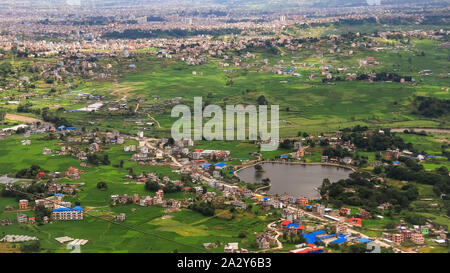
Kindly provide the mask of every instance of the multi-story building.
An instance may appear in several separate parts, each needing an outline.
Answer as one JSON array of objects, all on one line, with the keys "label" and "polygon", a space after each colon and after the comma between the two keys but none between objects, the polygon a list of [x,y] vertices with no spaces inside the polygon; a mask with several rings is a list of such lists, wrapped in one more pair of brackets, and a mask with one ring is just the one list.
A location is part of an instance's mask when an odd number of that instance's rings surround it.
[{"label": "multi-story building", "polygon": [[77,206],[73,208],[59,208],[53,209],[52,214],[53,219],[56,220],[83,220],[83,213],[84,209],[79,206]]},{"label": "multi-story building", "polygon": [[404,235],[400,233],[395,233],[397,234],[392,234],[392,241],[397,244],[401,244],[404,240]]},{"label": "multi-story building", "polygon": [[23,199],[19,201],[19,209],[28,209],[28,202],[29,204],[28,200]]},{"label": "multi-story building", "polygon": [[424,243],[424,238],[422,233],[412,233],[410,239],[413,243],[418,244],[424,244],[425,242]]},{"label": "multi-story building", "polygon": [[297,204],[299,204],[301,206],[307,205],[309,203],[309,199],[307,197],[303,196],[299,197],[297,200]]},{"label": "multi-story building", "polygon": [[17,213],[17,219],[18,223],[25,223],[29,220],[28,219],[27,215],[21,213]]}]

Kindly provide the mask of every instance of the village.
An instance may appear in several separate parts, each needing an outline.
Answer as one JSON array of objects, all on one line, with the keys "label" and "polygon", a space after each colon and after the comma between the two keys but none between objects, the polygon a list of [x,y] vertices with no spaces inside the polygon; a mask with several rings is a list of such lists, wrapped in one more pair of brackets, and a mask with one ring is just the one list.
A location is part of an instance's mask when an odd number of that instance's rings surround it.
[{"label": "village", "polygon": [[[288,1],[284,4],[264,3],[255,11],[252,3],[214,1],[201,4],[174,0],[134,5],[95,1],[46,5],[36,1],[21,0],[16,3],[0,3],[0,227],[0,252],[27,252],[64,253],[81,250],[86,252],[327,253],[431,253],[448,252],[450,163],[449,82],[448,61],[449,49],[448,6],[444,3],[364,3],[326,4]],[[202,97],[202,110],[211,105],[279,106],[279,136],[276,151],[262,151],[261,134],[254,140],[173,139],[174,106],[192,107],[194,97]],[[227,124],[222,133],[235,129]]]},{"label": "village", "polygon": [[[223,206],[237,210],[246,211],[249,207],[256,206],[270,214],[279,213],[278,220],[267,225],[267,229],[255,239],[260,251],[283,249],[283,241],[292,240],[305,243],[295,244],[296,249],[289,251],[298,253],[321,252],[328,246],[376,243],[397,252],[406,252],[397,247],[407,240],[420,247],[425,244],[424,236],[434,236],[434,242],[441,245],[447,245],[447,230],[430,222],[423,226],[417,225],[411,228],[403,221],[399,222],[394,233],[383,233],[381,237],[370,237],[357,230],[364,225],[365,219],[382,218],[381,213],[393,206],[388,203],[378,204],[379,215],[373,215],[360,207],[355,214],[353,209],[342,207],[334,210],[304,196],[280,195],[266,193],[263,189],[271,186],[262,184],[257,190],[252,190],[229,179],[227,175],[233,174],[241,168],[264,162],[261,158],[245,162],[238,166],[228,166],[227,162],[233,160],[231,151],[198,149],[193,140],[175,141],[168,139],[147,138],[142,131],[135,136],[121,134],[117,131],[107,132],[83,132],[73,127],[60,126],[56,128],[48,124],[33,124],[24,128],[24,138],[45,133],[54,134],[60,139],[58,149],[43,148],[42,156],[67,156],[75,158],[80,161],[80,167],[70,167],[64,172],[54,172],[37,169],[34,177],[26,177],[38,181],[49,181],[42,184],[44,198],[20,199],[16,209],[10,206],[4,207],[5,211],[18,211],[16,219],[0,219],[2,226],[18,224],[50,224],[55,221],[83,221],[86,216],[86,210],[81,206],[64,200],[66,196],[73,196],[82,191],[86,183],[82,181],[83,174],[91,164],[108,164],[109,158],[100,156],[106,147],[119,145],[121,150],[129,156],[129,160],[143,166],[168,166],[182,175],[182,180],[173,180],[166,176],[161,176],[155,173],[128,174],[123,177],[127,182],[123,183],[141,185],[155,191],[154,196],[118,192],[111,195],[109,201],[112,207],[131,204],[143,207],[156,206],[163,207],[165,212],[163,219],[182,209],[195,209],[195,203],[214,204],[215,208]],[[279,156],[277,160],[281,162],[302,163],[303,159],[309,155],[308,148],[316,141],[329,144],[330,150],[343,149],[348,155],[344,157],[323,155],[319,163],[340,166],[355,170],[361,162],[354,160],[350,153],[357,149],[350,140],[343,140],[344,132],[338,131],[335,135],[319,136],[316,140],[313,136],[302,137],[299,141],[281,140],[285,145],[291,142],[294,152]],[[400,164],[398,160],[402,157],[419,161],[425,160],[424,156],[413,157],[411,151],[387,149],[384,153],[384,166]],[[25,181],[20,184],[6,184],[6,191],[24,193],[17,196],[27,196],[31,185]],[[165,198],[165,190],[189,193],[191,197],[181,199]],[[224,252],[248,252],[247,248],[239,248],[237,242],[224,245]],[[127,213],[124,212],[111,216],[113,221],[126,223]],[[69,179],[77,184],[60,184],[59,179]],[[206,249],[218,247],[216,243],[204,242]],[[36,216],[28,216],[22,212],[36,210]],[[30,140],[24,140],[21,145],[34,145]],[[375,134],[385,135],[385,131],[380,129]],[[97,188],[107,187],[99,182]],[[131,214],[137,208],[131,208]],[[138,144],[127,144],[131,141]]]}]

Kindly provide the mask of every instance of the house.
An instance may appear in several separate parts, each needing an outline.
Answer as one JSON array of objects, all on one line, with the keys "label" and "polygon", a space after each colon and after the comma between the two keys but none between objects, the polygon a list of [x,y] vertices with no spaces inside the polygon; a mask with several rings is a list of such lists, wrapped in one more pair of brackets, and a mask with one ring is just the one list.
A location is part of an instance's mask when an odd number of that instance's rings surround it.
[{"label": "house", "polygon": [[360,216],[365,219],[369,219],[373,217],[372,216],[371,213],[361,208],[360,207],[359,212]]},{"label": "house", "polygon": [[307,205],[309,203],[309,199],[307,197],[303,196],[299,197],[296,201],[296,203],[300,205],[301,206]]},{"label": "house", "polygon": [[343,216],[349,216],[351,212],[351,209],[349,208],[342,207],[339,212],[340,215]]},{"label": "house", "polygon": [[199,186],[195,187],[194,186],[195,193],[198,194],[203,194],[203,188]]},{"label": "house", "polygon": [[83,172],[75,168],[71,167],[70,166],[66,172],[65,171],[65,176],[70,178],[74,180],[79,179],[80,177],[80,173],[81,173]]},{"label": "house", "polygon": [[387,203],[380,204],[377,208],[377,209],[381,210],[385,210],[390,208],[392,206],[391,204],[387,202]]},{"label": "house", "polygon": [[342,160],[343,163],[347,164],[351,164],[352,162],[352,158],[348,157],[344,157]]},{"label": "house", "polygon": [[232,202],[232,206],[233,205],[238,208],[242,209],[246,209],[246,205],[245,202],[238,200],[233,200]]},{"label": "house", "polygon": [[115,221],[124,222],[126,218],[126,214],[124,213],[120,213],[119,215],[115,216]]},{"label": "house", "polygon": [[256,240],[258,244],[259,249],[266,249],[270,248],[270,241],[268,239],[266,234],[262,234],[257,237]]},{"label": "house", "polygon": [[98,143],[91,143],[88,147],[89,151],[96,153],[102,152],[101,151],[101,149]]},{"label": "house", "polygon": [[229,243],[225,245],[224,250],[225,253],[237,253],[239,249],[238,244],[239,243],[235,242],[233,243]]}]

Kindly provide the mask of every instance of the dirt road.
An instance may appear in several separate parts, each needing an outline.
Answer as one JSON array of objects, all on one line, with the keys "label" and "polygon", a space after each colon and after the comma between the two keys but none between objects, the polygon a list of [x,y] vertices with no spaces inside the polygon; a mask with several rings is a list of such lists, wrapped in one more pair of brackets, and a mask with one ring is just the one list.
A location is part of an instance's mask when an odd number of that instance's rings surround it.
[{"label": "dirt road", "polygon": [[34,118],[30,117],[13,114],[8,114],[10,113],[6,114],[5,118],[9,120],[22,122],[25,123],[34,123],[39,122],[44,123],[44,121]]}]

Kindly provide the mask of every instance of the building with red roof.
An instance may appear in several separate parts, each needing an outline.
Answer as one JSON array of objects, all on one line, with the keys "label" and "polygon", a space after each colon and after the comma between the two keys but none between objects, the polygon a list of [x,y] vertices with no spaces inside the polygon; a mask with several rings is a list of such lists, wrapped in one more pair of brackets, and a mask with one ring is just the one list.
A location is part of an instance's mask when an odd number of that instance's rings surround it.
[{"label": "building with red roof", "polygon": [[351,225],[361,227],[362,225],[362,219],[360,218],[351,218],[347,219],[348,223]]}]

